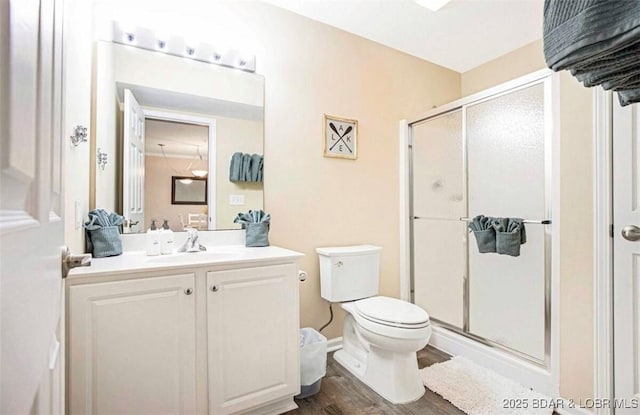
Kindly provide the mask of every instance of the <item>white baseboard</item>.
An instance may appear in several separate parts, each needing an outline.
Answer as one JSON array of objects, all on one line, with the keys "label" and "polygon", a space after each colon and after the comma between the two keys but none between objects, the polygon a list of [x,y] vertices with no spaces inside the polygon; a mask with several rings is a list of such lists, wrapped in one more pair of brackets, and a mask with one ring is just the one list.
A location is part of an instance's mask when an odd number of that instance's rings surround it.
[{"label": "white baseboard", "polygon": [[555,382],[551,373],[545,369],[511,355],[499,349],[490,347],[441,327],[434,326],[432,336],[428,344],[453,356],[464,356],[478,364],[494,371],[542,394],[555,398],[559,397],[559,385]]},{"label": "white baseboard", "polygon": [[342,348],[342,337],[336,337],[338,338],[329,339],[327,342],[327,353],[332,352],[338,350]]}]

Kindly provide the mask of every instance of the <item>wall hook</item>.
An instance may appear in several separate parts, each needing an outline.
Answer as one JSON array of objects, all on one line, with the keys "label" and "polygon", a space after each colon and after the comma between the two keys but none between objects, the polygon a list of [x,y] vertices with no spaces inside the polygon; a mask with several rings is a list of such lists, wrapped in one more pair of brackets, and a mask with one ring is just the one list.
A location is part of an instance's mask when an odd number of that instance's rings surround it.
[{"label": "wall hook", "polygon": [[107,163],[108,156],[106,152],[101,152],[101,151],[100,147],[99,149],[98,147],[96,156],[97,158],[97,163],[103,172]]},{"label": "wall hook", "polygon": [[74,146],[78,146],[80,143],[87,142],[87,128],[80,125],[77,125],[74,129],[74,134],[70,137],[71,141]]}]

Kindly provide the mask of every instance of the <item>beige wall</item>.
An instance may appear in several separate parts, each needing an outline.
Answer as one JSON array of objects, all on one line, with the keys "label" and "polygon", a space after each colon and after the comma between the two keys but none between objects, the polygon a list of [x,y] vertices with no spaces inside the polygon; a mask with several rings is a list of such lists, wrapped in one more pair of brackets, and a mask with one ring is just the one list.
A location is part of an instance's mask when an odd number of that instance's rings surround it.
[{"label": "beige wall", "polygon": [[[592,91],[582,86],[566,72],[560,75],[560,187],[560,323],[560,392],[562,397],[576,399],[593,398],[593,308],[592,296],[593,276],[593,238],[592,219],[593,215],[592,200],[593,191],[592,140]],[[461,78],[462,94],[465,96],[502,83],[545,67],[541,41],[537,41],[462,74]]]},{"label": "beige wall", "polygon": [[500,84],[537,70],[547,68],[544,60],[542,40],[538,40],[523,47],[463,73],[461,76],[461,95],[466,96]]},{"label": "beige wall", "polygon": [[[265,5],[251,6],[252,24],[263,36],[261,47],[269,54],[263,66],[266,81],[265,180],[265,207],[273,216],[270,238],[272,243],[300,251],[307,255],[301,260],[301,267],[309,272],[309,280],[300,287],[301,325],[319,328],[329,317],[327,303],[320,298],[317,247],[370,243],[382,247],[380,284],[381,294],[399,298],[399,230],[398,121],[460,97],[460,74],[321,24]],[[323,117],[324,113],[358,120],[358,159],[354,161],[322,157]],[[341,336],[343,312],[335,307],[338,319],[324,331],[328,338]]]},{"label": "beige wall", "polygon": [[560,77],[560,147],[561,156],[560,179],[561,184],[560,277],[560,379],[561,395],[568,398],[592,398],[594,378],[593,356],[593,278],[594,274],[593,263],[593,145],[592,90],[583,87],[568,72],[563,72]]}]

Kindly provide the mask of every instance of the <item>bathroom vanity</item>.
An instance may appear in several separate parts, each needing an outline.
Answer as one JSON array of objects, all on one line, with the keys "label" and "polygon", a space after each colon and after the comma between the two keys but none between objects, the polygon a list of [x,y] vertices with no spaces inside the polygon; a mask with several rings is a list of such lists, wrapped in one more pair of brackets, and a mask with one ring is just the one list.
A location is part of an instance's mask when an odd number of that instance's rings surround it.
[{"label": "bathroom vanity", "polygon": [[121,256],[94,260],[91,267],[73,270],[66,279],[67,325],[67,406],[69,414],[262,414],[278,414],[296,408],[293,398],[299,391],[299,309],[297,261],[303,254],[276,247],[248,248],[241,246],[218,246],[199,253],[149,257],[142,252],[126,252]]}]

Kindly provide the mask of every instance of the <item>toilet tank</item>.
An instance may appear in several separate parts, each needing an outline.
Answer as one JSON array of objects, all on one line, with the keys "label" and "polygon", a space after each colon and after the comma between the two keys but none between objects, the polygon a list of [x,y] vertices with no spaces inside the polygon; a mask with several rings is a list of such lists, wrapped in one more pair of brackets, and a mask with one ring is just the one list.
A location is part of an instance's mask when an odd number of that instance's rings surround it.
[{"label": "toilet tank", "polygon": [[316,248],[316,251],[319,255],[321,287],[321,297],[331,302],[339,302],[350,301],[377,295],[378,291],[380,247],[369,245],[358,245],[356,246]]}]

